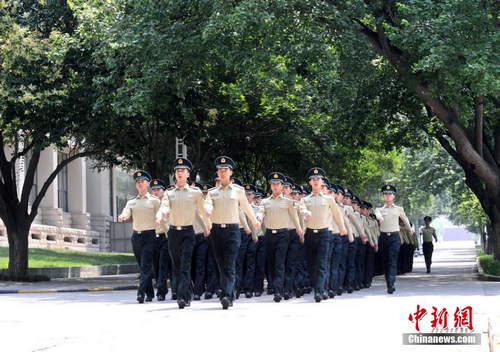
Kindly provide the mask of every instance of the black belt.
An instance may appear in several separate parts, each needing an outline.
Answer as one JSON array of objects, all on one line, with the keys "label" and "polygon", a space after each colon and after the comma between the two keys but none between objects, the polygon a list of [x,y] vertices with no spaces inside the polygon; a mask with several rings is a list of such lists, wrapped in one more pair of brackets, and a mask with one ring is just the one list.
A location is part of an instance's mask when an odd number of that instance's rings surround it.
[{"label": "black belt", "polygon": [[171,225],[168,227],[172,230],[192,230],[193,228],[193,226],[192,225],[184,226],[175,226]]},{"label": "black belt", "polygon": [[140,235],[141,234],[145,234],[152,233],[150,232],[156,233],[156,230],[153,229],[151,230],[136,231],[134,230],[133,232]]},{"label": "black belt", "polygon": [[381,232],[381,235],[391,236],[392,235],[399,235],[399,231],[394,231],[396,232]]},{"label": "black belt", "polygon": [[329,230],[328,228],[316,229],[307,228],[306,232],[307,231],[309,231],[314,233],[318,233],[324,231]]},{"label": "black belt", "polygon": [[214,224],[216,223],[212,224],[212,227],[219,228],[239,228],[239,224],[235,223],[231,224]]},{"label": "black belt", "polygon": [[290,230],[287,228],[281,228],[277,229],[267,229],[267,231],[271,231],[274,235],[275,234],[279,232],[287,232]]}]

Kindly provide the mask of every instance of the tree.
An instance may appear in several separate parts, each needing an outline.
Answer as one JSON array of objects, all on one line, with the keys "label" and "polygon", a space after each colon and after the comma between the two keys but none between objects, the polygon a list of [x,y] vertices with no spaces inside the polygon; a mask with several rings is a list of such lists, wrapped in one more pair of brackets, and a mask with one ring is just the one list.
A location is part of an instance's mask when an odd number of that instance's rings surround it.
[{"label": "tree", "polygon": [[[70,34],[73,28],[69,9],[66,4],[43,3],[35,1],[17,2],[13,4],[0,0],[0,60],[2,69],[0,73],[0,217],[6,226],[9,245],[9,277],[14,280],[27,279],[28,257],[28,239],[30,227],[37,214],[40,203],[61,169],[77,158],[90,155],[96,151],[85,147],[86,134],[98,134],[104,130],[101,121],[92,121],[89,108],[93,102],[93,90],[89,88],[89,72],[85,59],[88,53],[81,49]],[[30,205],[30,194],[42,150],[50,146],[68,153],[69,157],[60,162],[44,182]],[[26,161],[24,179],[18,179],[18,169],[22,160]],[[38,17],[41,9],[48,17]]]}]

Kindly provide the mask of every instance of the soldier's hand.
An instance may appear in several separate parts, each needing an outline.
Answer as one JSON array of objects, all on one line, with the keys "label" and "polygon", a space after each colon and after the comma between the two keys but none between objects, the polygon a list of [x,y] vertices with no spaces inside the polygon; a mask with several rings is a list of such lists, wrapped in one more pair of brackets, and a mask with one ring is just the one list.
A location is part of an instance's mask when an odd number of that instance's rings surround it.
[{"label": "soldier's hand", "polygon": [[347,235],[348,234],[346,229],[344,228],[343,227],[340,231],[340,235]]},{"label": "soldier's hand", "polygon": [[156,220],[155,222],[157,226],[158,224],[158,227],[161,223],[163,217],[161,216],[156,216]]},{"label": "soldier's hand", "polygon": [[300,236],[303,236],[304,232],[302,229],[297,229],[296,231],[300,238]]},{"label": "soldier's hand", "polygon": [[379,224],[382,224],[384,222],[384,218],[377,218],[379,222]]},{"label": "soldier's hand", "polygon": [[260,222],[256,222],[254,225],[254,226],[256,229],[260,229],[261,227],[261,223]]},{"label": "soldier's hand", "polygon": [[304,215],[304,219],[307,221],[310,219],[311,215],[310,213],[305,213]]},{"label": "soldier's hand", "polygon": [[251,235],[252,234],[251,230],[245,230],[245,232],[247,235]]},{"label": "soldier's hand", "polygon": [[375,244],[374,246],[375,252],[378,252],[378,244]]},{"label": "soldier's hand", "polygon": [[348,241],[349,243],[353,243],[354,242],[354,238],[350,236],[349,235]]},{"label": "soldier's hand", "polygon": [[210,231],[206,231],[203,233],[205,238],[209,237],[210,233]]},{"label": "soldier's hand", "polygon": [[300,235],[299,237],[299,241],[302,245],[303,244],[305,240],[303,235]]},{"label": "soldier's hand", "polygon": [[127,220],[128,219],[124,216],[120,215],[119,217],[118,215],[118,222],[122,222]]}]

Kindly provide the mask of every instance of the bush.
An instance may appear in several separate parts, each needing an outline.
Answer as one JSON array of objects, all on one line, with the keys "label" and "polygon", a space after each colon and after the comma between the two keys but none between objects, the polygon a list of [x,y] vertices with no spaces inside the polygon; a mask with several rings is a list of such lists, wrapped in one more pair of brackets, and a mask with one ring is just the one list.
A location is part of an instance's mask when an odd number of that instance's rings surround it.
[{"label": "bush", "polygon": [[480,265],[482,268],[485,274],[500,276],[500,261],[495,260],[492,255],[485,254],[481,252],[478,256]]}]

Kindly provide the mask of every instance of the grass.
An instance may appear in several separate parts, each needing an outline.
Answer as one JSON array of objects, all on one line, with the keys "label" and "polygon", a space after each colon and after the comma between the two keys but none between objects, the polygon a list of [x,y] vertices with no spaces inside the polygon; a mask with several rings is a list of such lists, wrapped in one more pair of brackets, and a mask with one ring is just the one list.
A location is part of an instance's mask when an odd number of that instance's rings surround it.
[{"label": "grass", "polygon": [[[111,264],[131,264],[135,263],[135,259],[133,255],[128,253],[105,253],[101,252],[97,253],[93,252],[84,252],[59,249],[41,249],[29,248],[29,268],[54,267],[89,266]],[[8,247],[0,247],[0,269],[4,269],[8,267]]]},{"label": "grass", "polygon": [[500,276],[500,261],[494,260],[493,255],[489,255],[482,252],[483,251],[478,251],[477,255],[479,259],[480,264],[485,274]]}]

